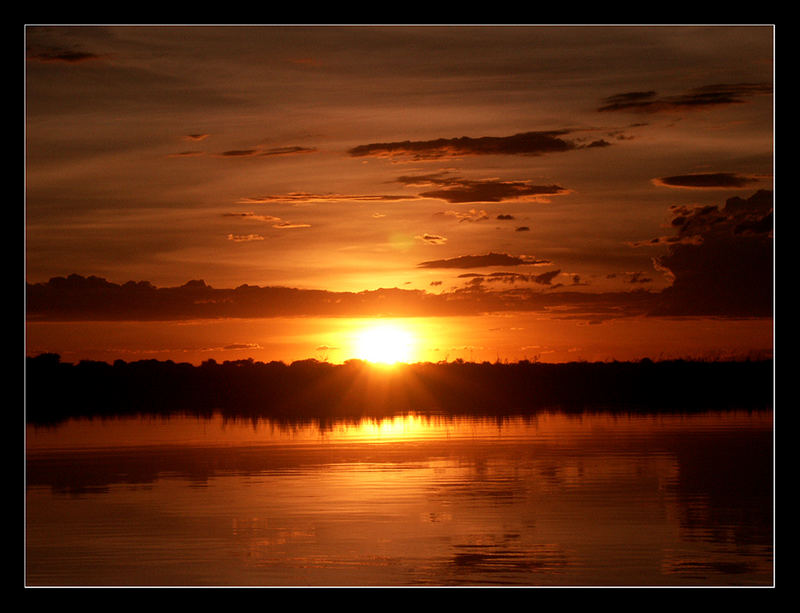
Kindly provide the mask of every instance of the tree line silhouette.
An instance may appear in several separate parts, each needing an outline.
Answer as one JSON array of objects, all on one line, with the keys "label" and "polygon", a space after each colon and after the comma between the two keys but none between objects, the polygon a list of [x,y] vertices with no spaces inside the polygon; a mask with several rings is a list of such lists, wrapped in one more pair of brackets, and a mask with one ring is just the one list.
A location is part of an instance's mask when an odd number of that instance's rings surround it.
[{"label": "tree line silhouette", "polygon": [[62,362],[58,354],[43,354],[26,358],[26,418],[29,423],[55,423],[70,417],[186,413],[203,415],[217,412],[234,417],[259,417],[279,419],[384,417],[405,412],[496,415],[524,414],[552,408],[567,411],[598,410],[655,412],[733,409],[771,409],[773,402],[773,360],[713,361],[680,360],[623,362],[578,362],[551,364],[525,361],[506,363],[451,362],[398,364],[388,369],[358,360],[335,364],[310,359],[287,363],[244,360],[219,362],[208,360],[199,365],[153,360],[103,362],[84,360],[77,363]]}]

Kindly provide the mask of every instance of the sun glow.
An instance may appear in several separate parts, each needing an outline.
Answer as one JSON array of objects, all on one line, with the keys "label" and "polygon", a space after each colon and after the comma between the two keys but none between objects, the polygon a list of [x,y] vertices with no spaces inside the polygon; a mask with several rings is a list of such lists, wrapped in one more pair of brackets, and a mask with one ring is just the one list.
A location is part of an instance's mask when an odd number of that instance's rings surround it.
[{"label": "sun glow", "polygon": [[405,328],[397,324],[381,323],[372,325],[363,329],[359,332],[355,341],[355,353],[357,358],[373,363],[390,365],[401,362],[408,363],[413,359],[415,340],[413,334]]}]

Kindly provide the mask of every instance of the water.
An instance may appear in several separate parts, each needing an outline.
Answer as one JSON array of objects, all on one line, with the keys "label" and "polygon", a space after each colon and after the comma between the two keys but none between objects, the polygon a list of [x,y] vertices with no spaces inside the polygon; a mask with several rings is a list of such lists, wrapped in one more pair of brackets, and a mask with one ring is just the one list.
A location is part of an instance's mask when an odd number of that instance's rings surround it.
[{"label": "water", "polygon": [[686,415],[543,414],[505,419],[404,416],[377,421],[292,424],[190,417],[75,420],[49,428],[27,426],[26,585],[155,586],[753,586],[773,584],[772,412],[726,412]]}]

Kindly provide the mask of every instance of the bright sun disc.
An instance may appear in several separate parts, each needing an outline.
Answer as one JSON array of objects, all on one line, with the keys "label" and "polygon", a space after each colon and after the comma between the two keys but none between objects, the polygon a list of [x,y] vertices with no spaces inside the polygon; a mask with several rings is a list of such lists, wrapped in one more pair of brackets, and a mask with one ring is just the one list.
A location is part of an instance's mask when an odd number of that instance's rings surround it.
[{"label": "bright sun disc", "polygon": [[413,353],[413,337],[408,331],[398,326],[390,324],[379,324],[364,329],[359,334],[356,340],[356,355],[360,359],[374,363],[387,364],[394,364],[400,362],[409,362]]}]

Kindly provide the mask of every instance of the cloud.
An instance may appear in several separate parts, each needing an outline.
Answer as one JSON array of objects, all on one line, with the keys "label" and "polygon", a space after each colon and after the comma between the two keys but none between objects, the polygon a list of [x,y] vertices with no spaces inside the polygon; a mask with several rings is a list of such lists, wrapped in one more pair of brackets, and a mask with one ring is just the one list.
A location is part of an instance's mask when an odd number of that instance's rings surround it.
[{"label": "cloud", "polygon": [[320,345],[315,348],[315,351],[320,351],[324,352],[329,351],[337,351],[341,348],[334,346],[324,345]]},{"label": "cloud", "polygon": [[291,192],[286,194],[239,198],[238,203],[264,204],[271,203],[290,203],[288,204],[305,203],[338,202],[347,201],[370,202],[391,202],[411,200],[417,200],[415,196],[395,195],[336,194],[330,193],[325,194],[302,192]]},{"label": "cloud", "polygon": [[534,185],[526,181],[510,181],[490,180],[472,181],[462,180],[460,184],[420,193],[420,197],[440,199],[452,203],[499,202],[513,200],[540,200],[542,196],[558,195],[568,193],[563,187],[556,185]]},{"label": "cloud", "polygon": [[439,235],[425,234],[416,236],[415,238],[422,241],[430,244],[439,245],[447,243],[447,238]]},{"label": "cloud", "polygon": [[495,272],[487,274],[473,273],[465,273],[457,276],[460,278],[468,278],[472,280],[469,282],[473,284],[485,282],[499,282],[511,284],[521,282],[530,282],[542,285],[550,285],[553,279],[561,273],[561,269],[538,274],[528,274],[513,272]]},{"label": "cloud", "polygon": [[649,91],[641,91],[629,92],[613,95],[604,99],[604,106],[600,107],[599,111],[604,111],[626,109],[630,107],[634,107],[638,108],[638,105],[646,105],[655,101],[656,92],[651,90]]},{"label": "cloud", "polygon": [[700,189],[716,189],[745,188],[759,181],[757,177],[745,176],[734,173],[726,173],[705,173],[671,176],[653,179],[653,184],[669,187]]},{"label": "cloud", "polygon": [[440,298],[415,290],[386,289],[356,293],[242,285],[234,289],[216,289],[199,280],[192,280],[179,287],[156,287],[146,281],[117,284],[95,276],[84,277],[74,274],[67,277],[55,277],[46,282],[27,285],[27,315],[30,320],[49,321],[164,321],[215,318],[257,318],[287,316],[362,316],[389,313],[415,313],[420,315],[449,308]]},{"label": "cloud", "polygon": [[223,216],[228,217],[235,217],[250,220],[262,222],[268,222],[272,223],[281,221],[282,220],[278,217],[266,215],[262,215],[251,212],[235,212],[233,213],[224,213]]},{"label": "cloud", "polygon": [[245,149],[243,150],[230,150],[221,152],[220,155],[224,157],[249,157],[258,155],[259,151],[258,149]]},{"label": "cloud", "polygon": [[549,285],[552,281],[562,271],[558,270],[554,270],[537,275],[533,276],[531,280],[535,282],[540,284]]},{"label": "cloud", "polygon": [[562,138],[572,132],[568,130],[555,130],[518,133],[510,136],[498,137],[487,136],[475,138],[471,137],[443,138],[425,141],[401,141],[360,145],[349,150],[349,154],[354,157],[389,157],[408,156],[417,160],[430,160],[477,155],[514,155],[537,156],[599,146],[607,146],[606,141],[598,141],[585,145],[575,141]]},{"label": "cloud", "polygon": [[390,202],[413,201],[425,198],[439,199],[454,204],[512,201],[524,201],[541,202],[552,196],[567,194],[570,191],[558,185],[537,185],[527,181],[506,181],[498,179],[471,180],[459,177],[449,176],[445,172],[436,174],[413,176],[402,176],[395,180],[407,186],[434,186],[438,188],[422,192],[416,195],[315,193],[299,192],[249,197],[239,199],[238,203],[287,203],[291,204],[304,203],[344,202]]},{"label": "cloud", "polygon": [[299,223],[293,222],[285,221],[273,225],[272,227],[278,229],[293,229],[308,228],[312,225],[305,223]]},{"label": "cloud", "polygon": [[[654,259],[654,267],[671,277],[673,285],[659,292],[637,289],[615,292],[566,291],[554,283],[561,270],[532,274],[502,271],[485,274],[466,272],[458,276],[472,281],[465,287],[439,293],[394,288],[354,293],[243,285],[233,289],[215,289],[200,280],[192,280],[179,287],[158,288],[146,281],[116,284],[95,276],[54,277],[46,283],[27,283],[26,310],[28,321],[165,321],[220,318],[262,318],[287,316],[354,317],[381,316],[438,316],[517,311],[540,312],[551,317],[597,322],[623,317],[650,316],[772,317],[773,313],[773,192],[760,190],[747,199],[735,197],[727,200],[723,206],[676,206],[671,209],[675,241],[667,244],[667,253]],[[467,270],[484,267],[551,264],[548,260],[497,253],[491,253],[424,262],[417,267]],[[626,274],[627,283],[641,287],[649,278],[641,271]],[[573,285],[583,285],[575,273],[569,274]],[[530,287],[516,286],[517,281],[533,283]],[[512,284],[506,289],[495,285]]]},{"label": "cloud", "polygon": [[74,64],[94,60],[102,59],[104,57],[94,53],[64,49],[54,49],[33,50],[28,50],[27,59],[36,61]]},{"label": "cloud", "polygon": [[537,259],[531,256],[512,256],[507,254],[497,253],[489,253],[484,255],[467,255],[446,259],[423,262],[417,265],[420,268],[450,268],[465,269],[485,267],[500,266],[538,265],[551,263],[546,260]]},{"label": "cloud", "polygon": [[517,232],[523,232],[530,231],[530,228],[527,226],[520,226],[522,227],[518,227],[514,230]]},{"label": "cloud", "polygon": [[[286,221],[282,221],[281,218],[273,216],[256,214],[251,212],[238,212],[236,213],[224,213],[223,217],[235,217],[247,220],[269,223],[276,229],[284,229],[307,228],[312,226],[306,223],[299,223]],[[232,238],[234,235],[228,234],[229,240],[262,240],[264,239],[248,238],[258,236],[253,234]]]},{"label": "cloud", "polygon": [[472,180],[454,176],[448,176],[446,172],[428,175],[410,176],[401,176],[395,181],[411,186],[435,186],[439,189],[420,192],[419,197],[439,199],[456,204],[484,202],[519,201],[541,201],[543,197],[566,194],[570,191],[558,185],[535,185],[528,181],[508,181],[497,179]]},{"label": "cloud", "polygon": [[209,134],[205,133],[192,133],[194,134],[189,134],[184,137],[188,140],[195,141],[200,141],[204,140],[210,136]]},{"label": "cloud", "polygon": [[652,278],[646,277],[646,272],[641,271],[626,273],[625,283],[634,284],[644,283],[648,283],[652,282]]},{"label": "cloud", "polygon": [[227,237],[228,240],[236,242],[243,242],[260,241],[265,240],[263,236],[257,234],[237,235],[232,234],[228,234]]},{"label": "cloud", "polygon": [[441,213],[442,215],[455,217],[459,222],[480,222],[489,219],[488,214],[483,210],[469,209],[471,210],[465,212],[450,210]]},{"label": "cloud", "polygon": [[598,110],[602,112],[615,111],[628,111],[640,113],[651,113],[666,112],[678,110],[697,110],[717,106],[743,103],[748,98],[756,95],[772,93],[772,86],[767,83],[739,83],[737,84],[718,84],[693,89],[680,95],[659,97],[655,91],[643,91],[622,93],[605,98]]},{"label": "cloud", "polygon": [[172,154],[170,153],[168,157],[197,157],[205,155],[205,152],[197,150],[191,150],[189,151],[184,151]]},{"label": "cloud", "polygon": [[305,154],[317,152],[317,148],[312,148],[296,146],[288,146],[284,147],[273,148],[261,151],[260,155],[265,156],[288,155]]},{"label": "cloud", "polygon": [[663,236],[641,241],[631,241],[627,243],[631,246],[636,248],[645,247],[655,247],[664,245],[687,244],[698,244],[702,243],[702,238],[699,236]]},{"label": "cloud", "polygon": [[[237,212],[235,213],[224,213],[223,216],[228,217],[235,217],[247,220],[269,223],[271,223],[273,228],[280,229],[286,229],[307,228],[312,226],[310,224],[285,221],[282,221],[280,217],[256,214],[252,212]],[[256,235],[247,235],[251,237]]]},{"label": "cloud", "polygon": [[[468,315],[491,312],[534,311],[560,318],[600,321],[607,319],[647,314],[656,303],[659,295],[641,290],[595,294],[584,292],[558,292],[549,284],[557,270],[536,276],[534,283],[547,286],[546,292],[531,286],[489,291],[481,283],[435,295],[424,291],[393,288],[354,293],[246,285],[231,289],[216,289],[199,280],[190,281],[179,287],[156,287],[146,281],[130,281],[121,285],[93,276],[56,277],[45,283],[27,284],[27,317],[29,321],[167,321],[225,318],[318,317],[429,316]],[[508,276],[496,275],[490,279],[505,280]],[[435,287],[442,282],[431,282]]]},{"label": "cloud", "polygon": [[512,215],[508,214],[498,214],[496,217],[497,220],[513,220],[516,218]]},{"label": "cloud", "polygon": [[232,150],[222,151],[219,155],[223,157],[241,158],[244,157],[260,157],[290,155],[303,154],[316,152],[317,148],[310,148],[295,146],[290,146],[267,149],[259,149],[261,148]]},{"label": "cloud", "polygon": [[244,350],[259,349],[262,347],[258,344],[252,343],[233,343],[225,346],[221,349],[228,350]]},{"label": "cloud", "polygon": [[722,208],[715,206],[677,206],[672,208],[673,217],[672,224],[679,240],[669,245],[667,254],[654,259],[654,266],[673,279],[672,286],[663,290],[660,303],[654,314],[682,315],[708,315],[738,317],[758,317],[771,316],[773,309],[773,192],[760,190],[747,199],[735,197],[728,199]]},{"label": "cloud", "polygon": [[398,177],[395,181],[407,186],[420,187],[438,185],[446,185],[459,180],[450,176],[448,171],[434,173],[417,175],[405,175]]}]

